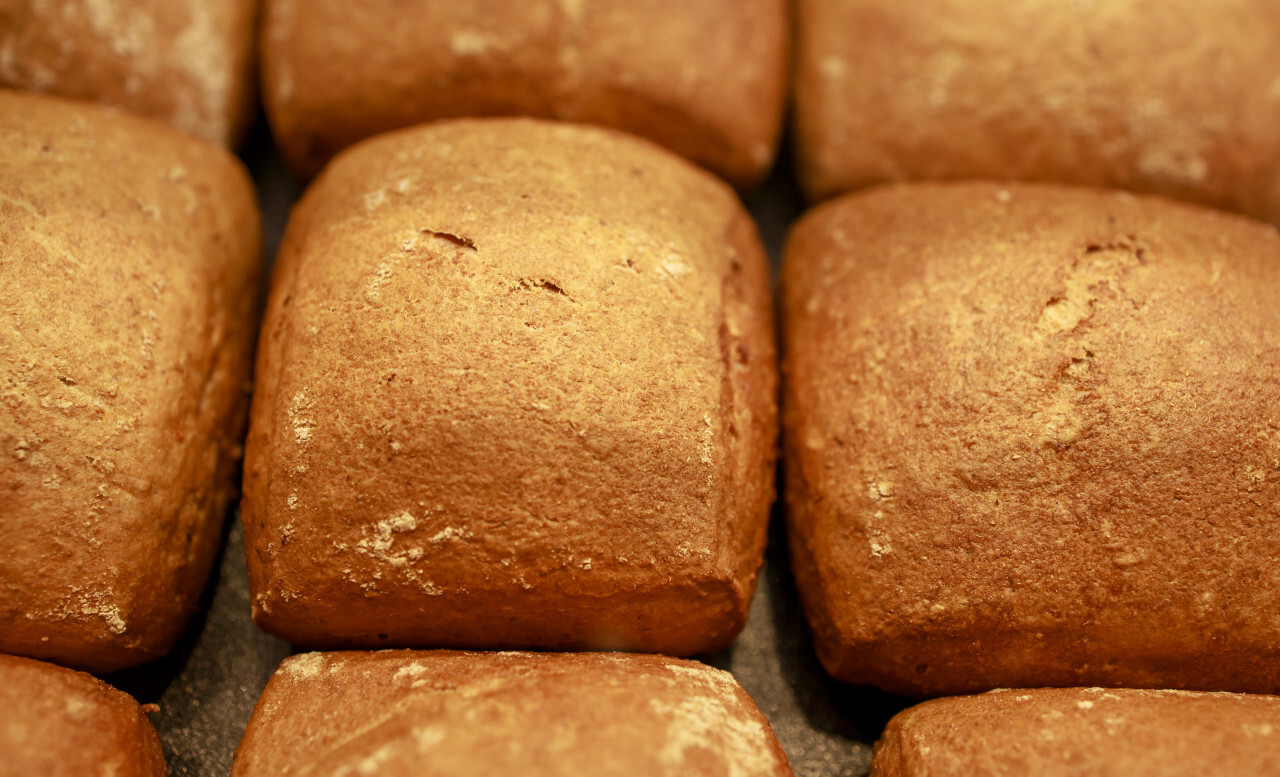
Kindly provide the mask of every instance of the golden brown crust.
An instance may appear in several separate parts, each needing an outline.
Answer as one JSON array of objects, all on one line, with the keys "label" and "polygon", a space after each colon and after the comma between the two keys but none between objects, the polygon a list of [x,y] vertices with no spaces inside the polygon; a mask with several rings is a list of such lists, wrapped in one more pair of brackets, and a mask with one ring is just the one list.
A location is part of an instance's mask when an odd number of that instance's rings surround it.
[{"label": "golden brown crust", "polygon": [[29,659],[0,655],[0,759],[0,777],[162,777],[167,773],[160,741],[146,714],[132,697],[87,674]]},{"label": "golden brown crust", "polygon": [[894,180],[981,179],[1035,180],[1112,187],[1167,195],[1280,222],[1280,74],[1274,53],[1280,49],[1280,5],[1270,0],[1101,0],[1089,3],[996,0],[900,2],[896,0],[799,0],[796,86],[796,129],[801,177],[811,197],[823,198],[868,185]]},{"label": "golden brown crust", "polygon": [[262,42],[264,102],[279,144],[297,173],[312,176],[339,150],[363,138],[425,121],[464,116],[527,115],[612,126],[651,139],[744,187],[759,184],[773,161],[780,131],[786,84],[788,17],[784,0],[649,0],[490,0],[466,2],[376,0],[353,4],[343,0],[271,0],[265,4]]},{"label": "golden brown crust", "polygon": [[164,122],[223,145],[237,145],[243,138],[254,108],[253,47],[258,0],[5,0],[0,3],[0,86],[87,100],[116,107]]},{"label": "golden brown crust", "polygon": [[876,748],[871,777],[928,777],[948,775],[983,777],[1014,774],[1044,777],[1072,777],[1085,774],[1100,777],[1201,777],[1245,775],[1273,777],[1280,774],[1280,697],[1177,691],[1068,688],[1064,689],[1004,690],[981,695],[934,700],[909,709],[892,718]]},{"label": "golden brown crust", "polygon": [[1280,233],[1255,221],[1150,197],[1045,185],[921,184],[886,187],[824,205],[804,216],[789,238],[783,272],[787,486],[795,572],[821,657],[836,677],[912,694],[953,694],[1003,687],[1115,685],[1265,692],[1280,690],[1279,536],[1270,524],[1280,502]]},{"label": "golden brown crust", "polygon": [[741,777],[790,777],[791,771],[768,723],[732,675],[699,663],[655,656],[614,654],[461,653],[448,651],[303,653],[286,660],[266,687],[236,756],[233,777],[341,775],[376,771],[382,777],[519,774],[529,777],[703,775],[737,775]]},{"label": "golden brown crust", "polygon": [[308,191],[289,225],[268,304],[247,455],[243,511],[256,619],[263,629],[314,647],[420,646],[581,648],[615,647],[687,655],[726,646],[743,626],[761,558],[773,482],[776,371],[766,263],[752,222],[727,186],[659,148],[613,131],[524,119],[448,121],[380,137],[344,153]]},{"label": "golden brown crust", "polygon": [[251,185],[240,163],[219,147],[148,121],[54,98],[0,91],[0,437],[0,522],[7,547],[0,560],[0,649],[103,672],[163,655],[177,638],[207,578],[225,509],[232,494],[247,406],[247,384],[259,302],[259,221]]}]

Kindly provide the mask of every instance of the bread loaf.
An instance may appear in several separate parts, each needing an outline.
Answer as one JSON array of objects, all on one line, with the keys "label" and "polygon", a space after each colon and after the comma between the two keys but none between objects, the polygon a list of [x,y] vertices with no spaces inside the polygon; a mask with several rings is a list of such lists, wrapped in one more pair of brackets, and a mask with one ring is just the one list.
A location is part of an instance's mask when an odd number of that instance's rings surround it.
[{"label": "bread loaf", "polygon": [[766,720],[731,674],[694,662],[655,656],[608,654],[465,653],[443,651],[305,653],[287,659],[268,684],[237,753],[233,777],[358,774],[455,776],[520,774],[529,777],[635,777],[682,776],[790,777],[791,772]]},{"label": "bread loaf", "polygon": [[146,714],[132,697],[89,675],[31,659],[0,655],[0,777],[163,777],[166,772],[160,741]]},{"label": "bread loaf", "polygon": [[0,567],[0,650],[104,672],[167,653],[194,609],[207,577],[234,482],[247,407],[247,385],[259,300],[259,222],[251,185],[240,163],[219,147],[143,119],[111,113],[87,104],[0,90],[0,533],[5,541]]},{"label": "bread loaf", "polygon": [[1269,225],[1157,198],[1044,185],[921,184],[892,186],[836,200],[805,215],[789,237],[783,271],[787,485],[795,574],[823,663],[838,678],[910,694],[959,694],[999,687],[1102,685],[1266,692],[1280,691],[1280,534],[1275,530],[1280,494],[1280,234]]},{"label": "bread loaf", "polygon": [[620,648],[688,655],[725,647],[744,624],[762,555],[773,482],[776,371],[766,262],[753,223],[727,186],[660,148],[617,132],[527,119],[447,121],[374,138],[341,155],[311,187],[292,217],[274,274],[262,340],[246,464],[243,510],[256,621],[272,633],[308,647]]},{"label": "bread loaf", "polygon": [[923,777],[927,775],[965,775],[981,777],[1016,774],[1043,777],[1234,777],[1241,775],[1272,777],[1280,774],[1280,697],[1217,693],[1089,688],[1006,690],[975,696],[939,699],[906,710],[891,720],[876,748],[871,777]]},{"label": "bread loaf", "polygon": [[1167,195],[1280,222],[1280,3],[1269,0],[1093,0],[1086,2],[992,0],[899,2],[895,0],[799,0],[796,83],[796,134],[801,178],[811,197],[822,198],[885,181],[933,179],[1014,179],[1106,186]]},{"label": "bread loaf", "polygon": [[253,42],[258,0],[6,0],[0,6],[0,87],[53,94],[111,105],[170,124],[215,142],[236,145],[243,136],[254,109]]},{"label": "bread loaf", "polygon": [[356,5],[345,0],[268,0],[265,5],[262,41],[264,100],[278,143],[296,172],[310,177],[341,148],[378,133],[431,120],[468,116],[525,115],[607,125],[649,138],[744,187],[760,182],[771,165],[778,141],[784,105],[788,33],[787,7],[784,0],[477,0],[462,3],[437,0],[367,0]]}]

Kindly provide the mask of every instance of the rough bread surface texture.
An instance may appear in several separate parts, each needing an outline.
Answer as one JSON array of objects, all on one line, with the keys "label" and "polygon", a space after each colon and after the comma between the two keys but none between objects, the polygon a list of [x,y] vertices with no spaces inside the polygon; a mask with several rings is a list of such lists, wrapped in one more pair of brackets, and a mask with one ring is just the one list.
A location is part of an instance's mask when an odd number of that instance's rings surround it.
[{"label": "rough bread surface texture", "polygon": [[206,581],[227,504],[233,495],[248,404],[247,388],[260,295],[259,220],[251,184],[240,164],[220,147],[145,120],[59,99],[0,90],[0,531],[5,545],[0,564],[0,652],[28,655],[101,672],[136,664],[165,653],[178,637]]},{"label": "rough bread surface texture", "polygon": [[163,777],[166,773],[160,741],[145,712],[132,697],[87,674],[31,659],[0,655],[0,777]]},{"label": "rough bread surface texture", "polygon": [[791,770],[767,722],[731,674],[696,662],[655,656],[617,654],[473,653],[442,651],[302,653],[286,660],[267,685],[236,755],[233,777],[306,775],[313,777],[365,774],[441,777],[516,774],[532,777],[704,777],[791,777]]},{"label": "rough bread surface texture", "polygon": [[1264,692],[1280,690],[1280,403],[1280,235],[1272,226],[1154,197],[1044,185],[918,184],[892,186],[826,203],[803,217],[790,236],[783,267],[784,374],[789,528],[800,593],[825,666],[838,678],[910,694],[957,694],[1002,687],[1102,685]]},{"label": "rough bread surface texture", "polygon": [[258,0],[0,0],[0,86],[97,102],[156,119],[220,144],[235,144],[242,139],[254,109],[253,46]]},{"label": "rough bread surface texture", "polygon": [[1280,774],[1280,697],[1180,691],[1085,688],[992,691],[987,694],[930,701],[900,713],[889,724],[876,748],[871,777],[901,777],[1038,775],[1042,777],[1235,777],[1239,775],[1274,777]]},{"label": "rough bread surface texture", "polygon": [[442,122],[369,140],[339,157],[307,192],[291,219],[275,272],[262,340],[246,464],[243,508],[255,618],[264,629],[306,646],[621,648],[686,655],[726,646],[743,626],[762,554],[773,481],[776,370],[766,262],[752,222],[727,185],[658,147],[613,131],[525,119]]},{"label": "rough bread surface texture", "polygon": [[1092,0],[1088,2],[1047,2],[1043,0],[920,0],[799,0],[796,81],[796,132],[801,180],[812,198],[823,198],[881,182],[929,179],[1013,179],[1104,186],[1161,194],[1280,222],[1280,3],[1268,0]]},{"label": "rough bread surface texture", "polygon": [[463,3],[442,0],[270,0],[265,4],[262,40],[264,102],[278,142],[295,171],[311,176],[339,150],[363,138],[421,122],[464,116],[527,115],[612,126],[655,141],[743,187],[759,183],[771,165],[779,139],[787,79],[788,10],[785,0],[476,0]]}]

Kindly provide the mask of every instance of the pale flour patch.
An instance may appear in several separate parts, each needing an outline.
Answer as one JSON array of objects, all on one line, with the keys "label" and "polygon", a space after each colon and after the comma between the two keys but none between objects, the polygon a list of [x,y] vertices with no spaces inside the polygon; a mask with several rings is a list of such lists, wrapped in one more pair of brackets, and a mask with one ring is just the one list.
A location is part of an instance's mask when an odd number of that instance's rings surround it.
[{"label": "pale flour patch", "polygon": [[194,133],[216,141],[229,137],[231,132],[230,119],[231,96],[234,72],[229,49],[223,43],[213,17],[210,3],[198,2],[186,4],[192,14],[189,22],[175,42],[173,50],[179,66],[197,86],[179,101],[177,121],[180,126]]},{"label": "pale flour patch", "polygon": [[496,42],[492,36],[482,33],[471,31],[460,31],[453,34],[450,39],[450,48],[455,56],[473,56],[482,54],[495,46]]},{"label": "pale flour patch", "polygon": [[315,424],[310,412],[314,407],[315,402],[307,397],[304,391],[297,391],[292,399],[287,414],[293,430],[296,444],[304,445],[310,442]]},{"label": "pale flour patch", "polygon": [[82,607],[82,612],[87,615],[95,615],[102,618],[107,624],[109,630],[114,634],[119,635],[126,632],[127,626],[120,614],[118,607],[104,604],[92,605],[87,604]]},{"label": "pale flour patch", "polygon": [[281,665],[281,669],[295,679],[308,679],[317,675],[325,667],[326,661],[323,653],[313,652],[288,657]]},{"label": "pale flour patch", "polygon": [[689,753],[699,750],[707,750],[720,756],[727,777],[744,777],[773,774],[778,760],[769,745],[768,735],[760,721],[743,718],[743,710],[737,698],[718,694],[693,696],[674,702],[657,699],[649,701],[653,711],[669,720],[666,737],[658,753],[659,760],[667,768],[678,770],[689,767]]}]

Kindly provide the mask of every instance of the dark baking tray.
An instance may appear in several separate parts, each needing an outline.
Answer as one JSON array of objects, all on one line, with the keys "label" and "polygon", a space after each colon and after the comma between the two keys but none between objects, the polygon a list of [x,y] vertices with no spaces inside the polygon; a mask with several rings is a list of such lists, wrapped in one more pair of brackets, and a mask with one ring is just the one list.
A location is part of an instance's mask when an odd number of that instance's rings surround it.
[{"label": "dark baking tray", "polygon": [[[145,666],[104,676],[105,680],[135,695],[140,702],[159,704],[160,712],[152,716],[163,742],[171,776],[178,777],[225,777],[258,697],[279,662],[293,651],[288,644],[260,632],[251,621],[245,556],[238,510],[231,510],[216,571],[205,592],[200,614],[194,618],[180,644],[169,656]],[[781,508],[775,505],[765,564],[746,630],[731,648],[702,659],[735,675],[768,717],[797,774],[806,777],[854,777],[868,773],[872,744],[889,718],[911,701],[871,689],[846,686],[829,679],[816,659],[791,576]],[[261,119],[242,155],[253,176],[264,214],[264,255],[270,265],[299,189],[286,171]],[[784,143],[784,154],[765,187],[746,198],[776,269],[787,227],[801,213],[802,205]]]}]

